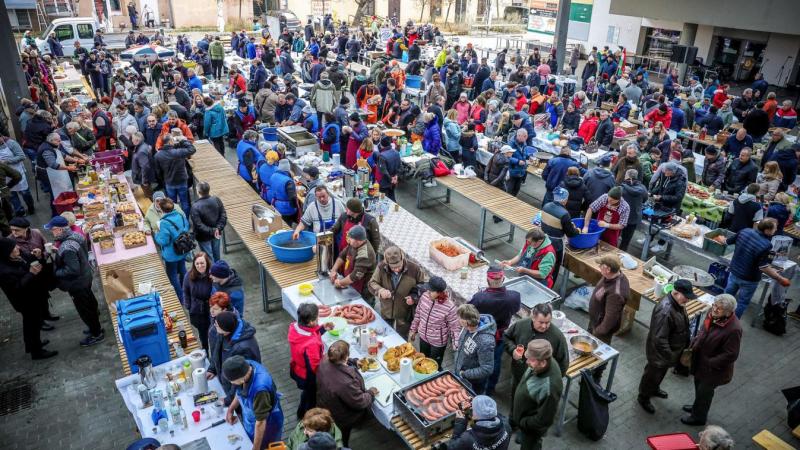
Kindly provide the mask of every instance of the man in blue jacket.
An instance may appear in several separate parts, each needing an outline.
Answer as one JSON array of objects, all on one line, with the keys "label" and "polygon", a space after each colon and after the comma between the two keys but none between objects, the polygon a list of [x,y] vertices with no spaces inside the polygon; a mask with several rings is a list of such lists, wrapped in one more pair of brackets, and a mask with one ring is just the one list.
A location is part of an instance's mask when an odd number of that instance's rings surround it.
[{"label": "man in blue jacket", "polygon": [[517,137],[516,132],[520,129],[526,130],[526,139],[522,142],[526,145],[529,146],[533,145],[533,140],[536,136],[530,117],[526,112],[516,112],[512,117],[512,127],[509,133],[508,143],[513,147],[514,146],[515,138]]},{"label": "man in blue jacket", "polygon": [[198,77],[193,69],[187,69],[188,81],[188,85],[190,93],[194,89],[198,89],[202,92],[203,85],[202,80]]},{"label": "man in blue jacket", "polygon": [[515,150],[509,159],[509,177],[506,181],[506,192],[514,196],[517,195],[526,176],[527,172],[527,157],[525,151],[529,139],[528,132],[525,128],[518,128],[510,145]]},{"label": "man in blue jacket", "polygon": [[230,267],[226,261],[222,260],[218,260],[214,262],[209,270],[209,275],[212,282],[212,287],[211,294],[218,292],[225,292],[229,297],[232,306],[243,316],[245,307],[245,298],[243,286],[243,282],[236,271]]},{"label": "man in blue jacket", "polygon": [[247,359],[241,356],[235,356],[228,359],[223,363],[222,370],[224,377],[230,380],[235,397],[228,408],[226,414],[226,421],[230,424],[236,423],[236,409],[241,408],[241,420],[246,433],[253,443],[253,449],[266,449],[271,443],[280,441],[283,429],[284,417],[280,403],[280,396],[268,370],[258,362]]},{"label": "man in blue jacket", "polygon": [[672,116],[670,124],[669,129],[679,132],[686,126],[686,119],[685,114],[681,108],[681,99],[676,97],[673,101],[672,106]]},{"label": "man in blue jacket", "polygon": [[242,140],[238,143],[236,151],[238,160],[238,174],[246,181],[258,192],[253,175],[253,169],[264,156],[259,150],[257,146],[258,138],[258,133],[253,130],[248,130],[243,133]]},{"label": "man in blue jacket", "polygon": [[546,192],[543,201],[543,205],[553,200],[553,190],[559,186],[564,178],[569,167],[580,167],[579,163],[571,156],[571,149],[567,146],[561,148],[560,154],[550,160],[547,164],[542,173],[542,177],[546,183]]},{"label": "man in blue jacket", "polygon": [[297,222],[297,194],[295,184],[291,174],[290,162],[286,158],[279,161],[277,169],[272,175],[269,182],[270,185],[268,193],[269,201],[282,216],[283,220],[288,226],[293,227]]}]

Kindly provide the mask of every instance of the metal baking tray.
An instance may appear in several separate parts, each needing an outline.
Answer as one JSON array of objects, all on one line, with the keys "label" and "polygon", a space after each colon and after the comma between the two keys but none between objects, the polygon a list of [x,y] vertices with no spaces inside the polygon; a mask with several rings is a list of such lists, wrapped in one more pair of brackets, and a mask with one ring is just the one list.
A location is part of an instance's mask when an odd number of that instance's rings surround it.
[{"label": "metal baking tray", "polygon": [[545,303],[554,303],[560,300],[560,295],[529,276],[520,276],[520,277],[509,279],[503,284],[506,288],[520,293],[522,306],[528,310],[532,309],[535,305]]},{"label": "metal baking tray", "polygon": [[323,305],[330,306],[352,301],[353,300],[360,298],[360,294],[354,289],[350,287],[342,289],[336,288],[329,279],[325,278],[310,282],[313,287],[313,294]]},{"label": "metal baking tray", "polygon": [[412,429],[426,444],[430,444],[431,439],[452,427],[455,419],[455,412],[451,413],[432,422],[430,422],[422,416],[414,405],[405,399],[405,393],[419,386],[430,382],[448,374],[452,376],[468,393],[473,399],[476,395],[475,392],[464,384],[461,380],[449,371],[442,371],[430,377],[410,385],[398,391],[393,394],[393,401],[395,413],[401,416],[402,420],[412,428]]}]

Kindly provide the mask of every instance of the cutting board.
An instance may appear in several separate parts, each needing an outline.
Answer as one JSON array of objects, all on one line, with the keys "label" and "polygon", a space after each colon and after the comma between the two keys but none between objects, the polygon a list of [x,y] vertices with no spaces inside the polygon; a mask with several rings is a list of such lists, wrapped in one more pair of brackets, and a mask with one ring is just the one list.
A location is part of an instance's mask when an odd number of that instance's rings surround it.
[{"label": "cutting board", "polygon": [[381,406],[386,407],[392,404],[392,394],[400,389],[399,385],[388,375],[384,373],[365,379],[365,386],[367,390],[373,387],[377,388],[379,392],[375,399]]}]

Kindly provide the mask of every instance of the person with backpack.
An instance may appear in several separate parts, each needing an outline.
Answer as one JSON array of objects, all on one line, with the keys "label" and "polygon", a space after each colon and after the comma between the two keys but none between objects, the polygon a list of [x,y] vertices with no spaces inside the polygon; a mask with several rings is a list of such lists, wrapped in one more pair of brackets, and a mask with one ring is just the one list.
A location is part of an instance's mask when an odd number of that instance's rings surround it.
[{"label": "person with backpack", "polygon": [[185,277],[186,273],[185,259],[194,247],[194,239],[189,231],[189,221],[184,214],[176,210],[174,202],[169,198],[160,199],[159,207],[164,214],[159,222],[159,230],[154,236],[154,240],[161,248],[161,255],[164,262],[166,272],[178,298],[182,303],[183,297],[182,281]]},{"label": "person with backpack", "polygon": [[264,159],[264,155],[259,150],[257,145],[258,141],[258,133],[253,130],[248,130],[244,132],[236,150],[238,161],[238,175],[250,184],[253,189],[259,192],[254,175],[254,171],[260,161]]}]

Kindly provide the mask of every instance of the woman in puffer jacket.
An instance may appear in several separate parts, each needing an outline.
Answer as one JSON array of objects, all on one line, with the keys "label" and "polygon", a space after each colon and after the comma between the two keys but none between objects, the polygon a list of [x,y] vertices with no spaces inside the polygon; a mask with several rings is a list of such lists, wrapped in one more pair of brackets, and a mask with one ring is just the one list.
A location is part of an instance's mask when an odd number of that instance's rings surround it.
[{"label": "woman in puffer jacket", "polygon": [[462,130],[457,121],[457,111],[454,109],[450,109],[447,113],[444,120],[445,148],[456,160],[461,160],[459,158],[461,151],[460,139]]},{"label": "woman in puffer jacket", "polygon": [[455,350],[461,329],[456,312],[457,308],[455,304],[449,297],[446,283],[441,277],[433,276],[428,283],[428,290],[421,295],[416,310],[415,315],[410,328],[409,341],[413,342],[418,334],[420,338],[420,351],[437,362],[442,368],[442,360],[449,340]]}]

